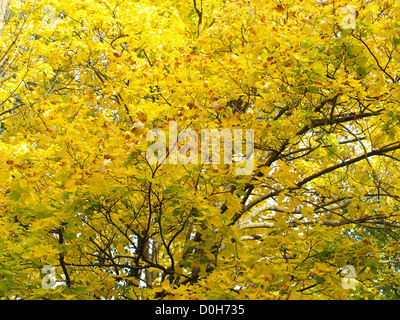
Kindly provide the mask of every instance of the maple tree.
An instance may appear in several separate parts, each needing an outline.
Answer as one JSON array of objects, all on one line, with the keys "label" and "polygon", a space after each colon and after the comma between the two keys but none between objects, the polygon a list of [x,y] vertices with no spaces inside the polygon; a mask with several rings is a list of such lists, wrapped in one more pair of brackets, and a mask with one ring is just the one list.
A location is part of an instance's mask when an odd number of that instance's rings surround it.
[{"label": "maple tree", "polygon": [[[0,110],[0,296],[11,299],[397,299],[399,295],[399,204],[400,95],[399,84],[400,4],[398,0],[376,1],[357,0],[348,5],[345,1],[177,0],[28,1],[1,1]],[[236,175],[239,163],[150,163],[146,157],[149,146],[148,133],[157,128],[168,134],[172,120],[181,129],[191,129],[200,135],[201,129],[254,129],[254,151],[247,155],[244,142],[242,156],[255,161],[251,174]],[[356,281],[353,290],[343,286],[343,266],[354,265]],[[56,285],[49,289],[42,285],[43,266],[55,267]]]}]

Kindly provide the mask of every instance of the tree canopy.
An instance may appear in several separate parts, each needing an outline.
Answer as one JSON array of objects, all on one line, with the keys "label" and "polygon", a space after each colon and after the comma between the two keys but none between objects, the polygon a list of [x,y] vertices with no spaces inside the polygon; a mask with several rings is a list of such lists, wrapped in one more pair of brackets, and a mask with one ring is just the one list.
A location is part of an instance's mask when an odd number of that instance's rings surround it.
[{"label": "tree canopy", "polygon": [[[341,0],[270,1],[266,0],[42,0],[3,0],[0,6],[0,232],[0,296],[7,299],[399,299],[399,276],[400,126],[400,0],[376,1],[356,0],[350,4]],[[218,147],[232,161],[193,161],[202,157],[201,146],[184,161],[168,161],[180,147],[186,156],[185,138],[177,138],[170,129],[174,124],[178,131],[189,129],[199,138],[203,129],[243,133],[241,142],[235,150],[225,139]],[[146,155],[156,139],[148,139],[155,132],[164,132],[167,158],[151,162]],[[237,174],[245,159],[255,164],[250,173]],[[346,274],[351,265],[355,274]]]}]

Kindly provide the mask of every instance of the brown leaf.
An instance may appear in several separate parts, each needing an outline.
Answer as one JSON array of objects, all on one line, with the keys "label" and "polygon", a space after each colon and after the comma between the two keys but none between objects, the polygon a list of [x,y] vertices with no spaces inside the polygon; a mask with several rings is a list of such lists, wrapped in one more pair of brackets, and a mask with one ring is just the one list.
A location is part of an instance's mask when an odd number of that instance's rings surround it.
[{"label": "brown leaf", "polygon": [[137,115],[140,121],[142,122],[146,122],[147,120],[147,116],[146,114],[142,112],[138,112]]},{"label": "brown leaf", "polygon": [[113,53],[114,57],[119,58],[123,55],[122,54],[114,50]]}]

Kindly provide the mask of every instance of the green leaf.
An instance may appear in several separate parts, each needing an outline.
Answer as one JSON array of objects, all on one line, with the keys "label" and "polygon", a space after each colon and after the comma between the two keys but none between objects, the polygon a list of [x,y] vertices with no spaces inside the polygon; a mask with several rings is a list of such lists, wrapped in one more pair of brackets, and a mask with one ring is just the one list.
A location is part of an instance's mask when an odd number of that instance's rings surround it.
[{"label": "green leaf", "polygon": [[373,274],[376,274],[374,275],[378,274],[377,267],[375,265],[371,265],[370,268]]},{"label": "green leaf", "polygon": [[368,266],[364,266],[358,273],[358,275],[361,275],[364,271],[365,273],[365,271],[367,267]]},{"label": "green leaf", "polygon": [[316,282],[319,284],[321,284],[325,282],[325,278],[321,276],[319,276],[316,278]]},{"label": "green leaf", "polygon": [[351,29],[342,29],[341,34],[341,38],[344,38],[348,36],[353,30]]},{"label": "green leaf", "polygon": [[13,201],[19,201],[20,197],[21,199],[21,194],[19,192],[14,190],[15,191],[11,191],[9,195],[9,199]]},{"label": "green leaf", "polygon": [[369,70],[364,67],[360,66],[358,67],[357,67],[356,71],[359,75],[359,76],[363,78],[364,77],[369,73]]}]

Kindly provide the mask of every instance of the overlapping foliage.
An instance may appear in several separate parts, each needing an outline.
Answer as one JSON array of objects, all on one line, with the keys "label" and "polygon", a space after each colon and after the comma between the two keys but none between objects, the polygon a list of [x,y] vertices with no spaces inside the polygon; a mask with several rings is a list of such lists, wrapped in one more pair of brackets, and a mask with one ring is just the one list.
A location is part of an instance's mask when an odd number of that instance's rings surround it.
[{"label": "overlapping foliage", "polygon": [[[0,108],[0,296],[11,299],[364,299],[398,298],[399,282],[399,203],[400,95],[400,1],[353,1],[354,17],[345,1],[177,0],[30,1],[12,0],[2,29]],[[254,129],[254,153],[247,157],[255,160],[255,168],[251,175],[235,175],[235,164],[148,164],[146,132],[157,127],[167,133],[172,119],[180,129]],[[56,267],[57,285],[54,289],[43,289],[41,268],[48,265]],[[344,265],[354,265],[357,277],[355,290],[343,287]],[[348,19],[355,19],[355,28],[344,28]]]}]

